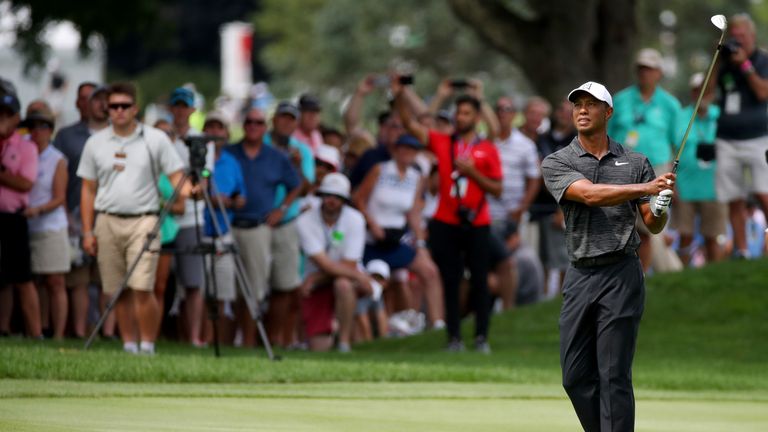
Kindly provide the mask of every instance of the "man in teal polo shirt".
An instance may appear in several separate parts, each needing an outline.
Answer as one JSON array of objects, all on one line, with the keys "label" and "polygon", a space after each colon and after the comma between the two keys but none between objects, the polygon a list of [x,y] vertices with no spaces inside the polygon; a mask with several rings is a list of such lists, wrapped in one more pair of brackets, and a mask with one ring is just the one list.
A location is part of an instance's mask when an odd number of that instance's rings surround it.
[{"label": "man in teal polo shirt", "polygon": [[[275,198],[275,208],[284,208],[283,216],[278,225],[272,228],[271,249],[272,256],[271,269],[271,287],[270,306],[266,321],[269,338],[275,345],[286,347],[292,343],[294,331],[299,314],[301,295],[297,289],[298,285],[292,286],[293,281],[300,281],[300,253],[298,232],[296,226],[296,218],[300,215],[301,199],[296,199],[289,205],[285,206],[287,191],[285,185],[278,185]],[[273,126],[272,130],[264,135],[264,143],[277,149],[290,159],[301,179],[302,189],[301,195],[305,195],[308,188],[315,181],[315,161],[310,147],[292,136],[297,127],[297,120],[299,116],[299,109],[289,102],[281,102],[277,107],[272,120]],[[290,276],[290,269],[294,269],[294,274]]]},{"label": "man in teal polo shirt", "polygon": [[[676,205],[672,214],[672,226],[680,233],[680,253],[682,261],[687,263],[691,256],[695,229],[695,220],[698,215],[700,221],[698,229],[705,238],[705,254],[707,262],[719,260],[723,255],[717,238],[726,234],[727,210],[725,204],[718,202],[715,186],[716,163],[715,158],[715,142],[718,119],[720,115],[720,107],[711,103],[711,97],[704,97],[697,113],[685,147],[680,159],[676,185],[677,193]],[[695,73],[689,81],[691,100],[692,104],[683,108],[677,122],[677,147],[681,142],[694,108],[693,104],[698,97],[704,78],[704,73]]]},{"label": "man in teal polo shirt", "polygon": [[[646,156],[656,172],[663,173],[670,171],[675,143],[675,127],[680,110],[680,104],[678,100],[659,85],[662,75],[662,56],[656,49],[646,48],[638,52],[635,63],[637,78],[637,83],[617,93],[614,99],[614,114],[608,125],[608,135],[616,141],[622,143],[629,148]],[[649,232],[639,223],[638,227],[642,242],[638,254],[643,264],[643,268],[647,271],[651,262],[651,246]]]}]

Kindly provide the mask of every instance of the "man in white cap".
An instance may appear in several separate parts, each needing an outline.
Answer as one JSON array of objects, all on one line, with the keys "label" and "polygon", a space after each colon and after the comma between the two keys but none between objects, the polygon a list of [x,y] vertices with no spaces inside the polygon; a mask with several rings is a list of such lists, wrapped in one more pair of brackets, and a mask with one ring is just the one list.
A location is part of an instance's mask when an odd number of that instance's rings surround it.
[{"label": "man in white cap", "polygon": [[563,304],[560,317],[560,354],[564,388],[568,394],[585,431],[631,431],[634,427],[634,400],[631,378],[631,368],[639,325],[644,306],[644,276],[636,251],[640,242],[635,223],[638,212],[646,227],[653,233],[659,233],[665,225],[675,176],[671,173],[656,177],[647,158],[622,146],[607,135],[606,126],[614,112],[611,95],[602,84],[588,82],[570,92],[568,98],[573,104],[572,116],[578,133],[570,145],[546,157],[541,165],[546,186],[564,212],[566,223],[566,245],[571,263],[563,284]]},{"label": "man in white cap", "polygon": [[[646,156],[656,172],[666,172],[670,170],[675,144],[675,128],[680,109],[679,101],[659,85],[663,75],[662,68],[663,60],[661,55],[656,49],[644,48],[638,52],[635,62],[637,83],[617,93],[615,99],[613,116],[608,126],[608,135],[613,139]],[[652,264],[650,234],[638,221],[638,231],[641,237],[640,258],[646,271]]]},{"label": "man in white cap", "polygon": [[310,209],[300,216],[297,224],[302,251],[309,258],[305,268],[305,278],[302,288],[304,295],[302,314],[306,335],[311,350],[327,350],[332,346],[332,322],[334,315],[338,323],[338,351],[349,352],[357,298],[373,294],[369,276],[358,268],[365,247],[365,220],[359,212],[347,204],[350,197],[350,182],[343,174],[331,173],[324,178],[317,192],[322,200],[321,205]]}]

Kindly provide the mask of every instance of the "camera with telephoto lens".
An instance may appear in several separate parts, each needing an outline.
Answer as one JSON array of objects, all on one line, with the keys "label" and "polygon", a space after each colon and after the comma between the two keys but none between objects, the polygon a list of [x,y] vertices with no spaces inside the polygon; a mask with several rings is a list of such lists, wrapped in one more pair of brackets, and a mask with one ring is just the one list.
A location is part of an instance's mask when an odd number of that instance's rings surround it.
[{"label": "camera with telephoto lens", "polygon": [[716,160],[716,147],[714,143],[699,143],[696,148],[696,155],[697,159],[706,162],[710,162]]},{"label": "camera with telephoto lens", "polygon": [[206,165],[207,148],[207,144],[213,140],[213,137],[203,136],[189,136],[184,139],[184,141],[189,150],[189,158],[190,168],[196,171],[205,169]]},{"label": "camera with telephoto lens", "polygon": [[734,53],[741,48],[741,44],[735,39],[732,38],[725,41],[722,46],[722,51],[724,56],[730,56]]}]

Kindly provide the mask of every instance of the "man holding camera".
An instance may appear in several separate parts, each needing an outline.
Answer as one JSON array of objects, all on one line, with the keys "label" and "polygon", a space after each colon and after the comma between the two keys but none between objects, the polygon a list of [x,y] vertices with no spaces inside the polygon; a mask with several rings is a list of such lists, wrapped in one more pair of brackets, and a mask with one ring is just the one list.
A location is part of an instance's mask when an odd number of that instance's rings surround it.
[{"label": "man holding camera", "polygon": [[109,88],[108,103],[111,126],[91,136],[85,144],[77,173],[82,178],[81,211],[84,250],[91,255],[97,256],[104,293],[115,295],[135,258],[142,254],[127,282],[127,287],[116,303],[116,317],[126,352],[152,354],[160,320],[160,312],[153,291],[158,255],[154,252],[160,248],[159,237],[154,238],[149,251],[142,253],[145,241],[157,222],[160,199],[158,191],[158,176],[164,172],[175,186],[181,181],[183,164],[165,133],[137,121],[136,87],[129,83],[116,83]]},{"label": "man holding camera", "polygon": [[416,120],[407,105],[407,100],[414,96],[408,86],[393,85],[395,104],[405,128],[423,143],[427,143],[437,159],[440,187],[438,208],[429,227],[429,248],[444,280],[446,315],[449,351],[455,352],[464,350],[460,332],[460,317],[459,287],[466,266],[471,274],[471,301],[475,315],[475,348],[478,352],[490,353],[490,346],[487,340],[490,316],[490,298],[487,283],[489,260],[488,246],[491,220],[486,193],[498,198],[502,194],[502,170],[498,152],[491,139],[478,135],[476,128],[482,117],[487,122],[493,136],[499,129],[492,109],[482,102],[482,84],[475,80],[469,92],[458,97],[455,102],[456,109],[454,120],[456,133],[449,136],[426,128]]},{"label": "man holding camera", "polygon": [[[717,83],[720,93],[720,103],[721,115],[718,122],[716,146],[717,163],[716,182],[718,200],[728,203],[730,221],[733,229],[734,243],[733,257],[747,257],[746,222],[747,217],[746,200],[749,191],[753,191],[761,204],[764,211],[768,213],[768,166],[765,161],[768,148],[768,52],[757,49],[755,24],[747,14],[737,14],[730,19],[728,30],[731,38],[724,44]],[[744,172],[748,166],[751,172],[750,185]]]}]

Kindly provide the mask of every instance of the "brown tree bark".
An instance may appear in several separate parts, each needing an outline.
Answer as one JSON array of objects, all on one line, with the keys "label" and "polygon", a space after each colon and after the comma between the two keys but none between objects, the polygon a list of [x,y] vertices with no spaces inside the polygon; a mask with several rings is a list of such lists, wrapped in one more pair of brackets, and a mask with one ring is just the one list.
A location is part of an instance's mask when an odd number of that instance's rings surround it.
[{"label": "brown tree bark", "polygon": [[604,83],[613,94],[630,83],[630,67],[637,33],[636,16],[636,0],[531,0],[528,5],[533,12],[533,18],[522,17],[520,13],[509,8],[506,0],[447,0],[456,16],[472,28],[490,46],[505,54],[522,69],[537,92],[554,103],[564,98],[570,90],[589,80]]}]

